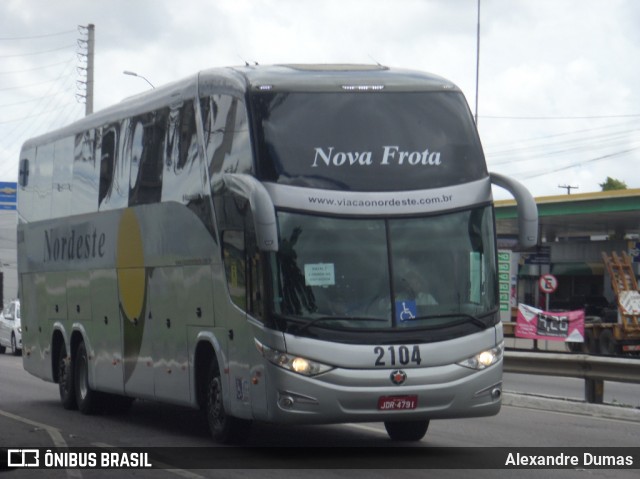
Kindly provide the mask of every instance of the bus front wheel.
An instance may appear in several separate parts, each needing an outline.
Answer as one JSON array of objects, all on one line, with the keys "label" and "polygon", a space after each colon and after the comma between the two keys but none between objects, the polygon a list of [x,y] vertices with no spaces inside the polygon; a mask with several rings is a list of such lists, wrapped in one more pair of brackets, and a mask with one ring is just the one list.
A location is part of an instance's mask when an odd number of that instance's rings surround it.
[{"label": "bus front wheel", "polygon": [[223,399],[222,379],[219,368],[215,360],[211,366],[208,377],[207,384],[207,397],[205,410],[211,434],[215,441],[226,444],[242,442],[248,435],[251,425],[251,421],[236,418],[227,414],[224,408]]},{"label": "bus front wheel", "polygon": [[426,433],[429,425],[430,420],[424,420],[422,421],[408,421],[404,422],[388,421],[384,421],[385,428],[390,438],[395,441],[418,441],[422,439]]}]

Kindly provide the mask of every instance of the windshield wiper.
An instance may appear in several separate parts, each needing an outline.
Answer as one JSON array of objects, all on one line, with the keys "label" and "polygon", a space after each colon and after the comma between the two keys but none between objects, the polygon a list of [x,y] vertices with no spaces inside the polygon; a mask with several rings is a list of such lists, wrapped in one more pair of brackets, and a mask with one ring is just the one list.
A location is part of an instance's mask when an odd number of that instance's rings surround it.
[{"label": "windshield wiper", "polygon": [[386,322],[388,319],[374,318],[365,317],[345,316],[325,316],[319,317],[306,322],[296,330],[298,334],[306,330],[312,326],[319,322],[326,321],[347,321],[351,320],[356,321],[382,321]]},{"label": "windshield wiper", "polygon": [[479,316],[477,316],[467,313],[462,312],[431,315],[421,316],[414,318],[414,320],[437,319],[444,318],[457,317],[461,317],[466,318],[462,321],[458,322],[447,326],[457,325],[468,321],[482,329],[486,329],[492,326],[481,319],[479,319],[491,315],[495,314],[499,309],[495,308]]}]

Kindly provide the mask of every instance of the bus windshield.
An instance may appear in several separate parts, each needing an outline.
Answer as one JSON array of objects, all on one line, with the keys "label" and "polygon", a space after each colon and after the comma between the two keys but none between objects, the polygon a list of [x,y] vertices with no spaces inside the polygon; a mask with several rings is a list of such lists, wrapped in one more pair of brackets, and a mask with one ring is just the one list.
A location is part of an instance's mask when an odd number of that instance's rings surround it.
[{"label": "bus windshield", "polygon": [[388,219],[343,219],[332,217],[322,217],[279,211],[280,251],[273,256],[274,314],[307,328],[311,325],[323,328],[352,330],[410,328],[438,328],[473,321],[495,312],[497,298],[496,285],[496,263],[492,214],[490,206],[429,217]]},{"label": "bus windshield", "polygon": [[341,92],[287,93],[269,92],[255,93],[251,101],[256,129],[259,179],[287,185],[347,191],[370,191],[417,190],[441,187],[473,181],[487,176],[484,158],[473,120],[462,93],[447,91],[411,92],[383,92]]}]

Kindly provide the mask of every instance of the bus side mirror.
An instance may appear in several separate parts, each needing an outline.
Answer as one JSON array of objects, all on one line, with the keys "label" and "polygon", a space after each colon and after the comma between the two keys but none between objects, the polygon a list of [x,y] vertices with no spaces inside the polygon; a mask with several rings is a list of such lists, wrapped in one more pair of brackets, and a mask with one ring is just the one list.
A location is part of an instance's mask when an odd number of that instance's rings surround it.
[{"label": "bus side mirror", "polygon": [[226,173],[222,175],[222,180],[228,189],[248,200],[252,211],[258,246],[261,251],[267,251],[278,252],[278,236],[275,212],[275,208],[268,192],[260,182],[250,175]]},{"label": "bus side mirror", "polygon": [[511,178],[495,173],[490,173],[491,183],[503,188],[510,192],[516,201],[517,207],[518,224],[519,236],[518,241],[521,247],[528,248],[536,245],[538,238],[538,213],[537,206],[533,197],[527,189],[519,182]]},{"label": "bus side mirror", "polygon": [[21,159],[19,165],[19,185],[24,188],[28,186],[29,174],[29,159]]}]

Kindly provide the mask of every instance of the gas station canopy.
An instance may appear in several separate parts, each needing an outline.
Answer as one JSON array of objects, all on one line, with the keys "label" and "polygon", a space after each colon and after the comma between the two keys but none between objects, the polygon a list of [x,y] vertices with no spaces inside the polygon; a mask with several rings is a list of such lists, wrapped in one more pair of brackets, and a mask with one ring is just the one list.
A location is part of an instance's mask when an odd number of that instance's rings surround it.
[{"label": "gas station canopy", "polygon": [[[594,236],[608,236],[612,239],[622,239],[627,235],[640,235],[640,188],[543,197],[536,198],[539,217],[539,241],[553,242],[557,238],[588,238]],[[495,204],[497,235],[503,237],[508,237],[518,235],[515,200],[497,200]]]}]

